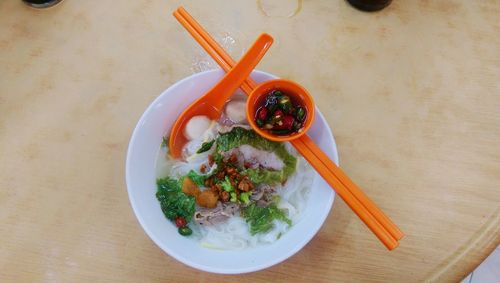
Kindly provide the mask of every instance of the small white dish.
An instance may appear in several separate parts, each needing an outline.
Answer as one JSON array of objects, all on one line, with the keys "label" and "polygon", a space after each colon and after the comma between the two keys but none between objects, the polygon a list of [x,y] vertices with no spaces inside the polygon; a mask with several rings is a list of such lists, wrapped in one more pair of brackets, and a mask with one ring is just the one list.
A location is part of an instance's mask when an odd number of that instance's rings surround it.
[{"label": "small white dish", "polygon": [[[187,77],[171,86],[155,99],[145,111],[137,124],[130,141],[127,154],[126,167],[126,180],[129,198],[135,214],[146,233],[158,246],[168,254],[183,263],[194,268],[213,273],[235,274],[256,271],[269,267],[285,260],[297,252],[307,244],[317,232],[325,220],[333,204],[335,193],[325,181],[317,174],[315,175],[307,206],[300,221],[294,224],[292,228],[274,243],[257,247],[241,250],[223,251],[204,248],[195,240],[179,235],[174,224],[165,218],[155,195],[156,191],[155,159],[161,143],[163,135],[169,131],[171,126],[182,110],[216,83],[225,73],[221,70],[210,70]],[[338,157],[336,145],[331,131],[321,112],[316,108],[316,118],[308,134],[331,159],[338,165]],[[260,71],[253,71],[252,77],[257,83],[277,78],[273,75]]]}]

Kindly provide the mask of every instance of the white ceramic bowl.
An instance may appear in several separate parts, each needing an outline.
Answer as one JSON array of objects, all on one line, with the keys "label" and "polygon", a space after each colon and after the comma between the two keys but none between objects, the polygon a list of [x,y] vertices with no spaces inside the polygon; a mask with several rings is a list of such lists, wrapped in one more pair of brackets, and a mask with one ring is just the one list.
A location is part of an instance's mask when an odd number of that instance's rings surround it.
[{"label": "white ceramic bowl", "polygon": [[[154,242],[168,254],[186,265],[209,272],[230,274],[251,272],[266,268],[285,260],[301,249],[317,232],[325,220],[332,206],[335,195],[333,191],[320,176],[316,174],[310,194],[307,207],[301,220],[293,226],[290,230],[274,243],[244,250],[227,251],[213,250],[201,247],[195,240],[179,235],[175,226],[172,222],[166,219],[155,196],[156,191],[155,158],[161,143],[163,135],[169,131],[171,126],[182,110],[216,83],[225,73],[221,70],[211,70],[190,76],[174,84],[157,97],[146,110],[140,119],[132,135],[129,145],[126,163],[126,179],[130,201],[136,216],[145,231]],[[308,133],[317,144],[338,164],[338,158],[336,146],[333,136],[322,114],[316,109],[317,113],[315,122]],[[252,77],[257,83],[276,78],[275,76],[259,71],[253,71]]]}]

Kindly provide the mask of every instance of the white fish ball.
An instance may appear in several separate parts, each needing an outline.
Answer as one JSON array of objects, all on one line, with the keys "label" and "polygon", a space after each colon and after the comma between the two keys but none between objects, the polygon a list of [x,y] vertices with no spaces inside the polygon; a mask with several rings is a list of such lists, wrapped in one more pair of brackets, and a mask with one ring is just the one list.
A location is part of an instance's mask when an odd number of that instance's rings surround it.
[{"label": "white fish ball", "polygon": [[186,125],[185,129],[185,133],[184,133],[187,139],[192,140],[200,138],[209,127],[211,123],[211,120],[206,116],[193,116]]},{"label": "white fish ball", "polygon": [[242,123],[246,121],[246,102],[242,101],[232,101],[227,104],[226,109],[226,114],[230,120],[231,120],[236,123]]}]

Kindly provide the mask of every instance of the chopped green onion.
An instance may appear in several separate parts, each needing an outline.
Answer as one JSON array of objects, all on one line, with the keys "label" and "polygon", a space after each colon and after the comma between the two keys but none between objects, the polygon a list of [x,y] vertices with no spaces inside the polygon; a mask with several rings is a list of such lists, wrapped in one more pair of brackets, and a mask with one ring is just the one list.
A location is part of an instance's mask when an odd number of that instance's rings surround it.
[{"label": "chopped green onion", "polygon": [[180,234],[184,236],[188,236],[192,234],[192,230],[187,226],[185,226],[178,228],[179,235]]},{"label": "chopped green onion", "polygon": [[276,90],[272,93],[276,96],[279,97],[283,95],[283,94],[280,90]]},{"label": "chopped green onion", "polygon": [[237,202],[237,196],[235,192],[230,192],[230,202]]},{"label": "chopped green onion", "polygon": [[250,201],[249,197],[250,197],[251,192],[242,192],[244,193],[240,193],[240,199],[244,204],[248,204]]},{"label": "chopped green onion", "polygon": [[263,128],[266,129],[272,129],[273,127],[273,125],[269,124],[265,124]]},{"label": "chopped green onion", "polygon": [[256,123],[259,127],[262,127],[264,125],[264,121],[260,119],[258,119],[257,118]]},{"label": "chopped green onion", "polygon": [[305,117],[305,109],[303,107],[299,107],[297,110],[296,118],[300,121],[304,121],[303,120]]},{"label": "chopped green onion", "polygon": [[282,121],[283,117],[283,115],[273,115],[269,121],[271,124],[276,124],[281,121]]},{"label": "chopped green onion", "polygon": [[162,140],[161,147],[166,147],[168,144],[168,138],[166,137],[162,137]]},{"label": "chopped green onion", "polygon": [[229,179],[228,176],[225,176],[225,179],[222,183],[221,181],[221,186],[223,190],[229,192],[233,192],[234,190],[234,188],[233,188]]},{"label": "chopped green onion", "polygon": [[289,97],[285,95],[279,98],[279,104],[281,109],[287,113],[289,113],[293,107],[291,101]]},{"label": "chopped green onion", "polygon": [[270,115],[275,114],[273,113],[277,110],[278,106],[277,104],[272,104],[274,105],[270,105],[267,107],[269,111],[269,114],[272,114]]}]

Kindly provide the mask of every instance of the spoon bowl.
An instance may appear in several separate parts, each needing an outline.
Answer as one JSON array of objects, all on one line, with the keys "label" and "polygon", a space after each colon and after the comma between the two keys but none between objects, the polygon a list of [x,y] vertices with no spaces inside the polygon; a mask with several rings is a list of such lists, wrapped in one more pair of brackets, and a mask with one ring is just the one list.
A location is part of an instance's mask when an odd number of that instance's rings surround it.
[{"label": "spoon bowl", "polygon": [[230,97],[248,76],[263,57],[272,44],[274,39],[269,35],[263,32],[258,38],[242,58],[218,83],[202,96],[186,108],[179,116],[175,122],[170,133],[169,144],[170,153],[175,159],[181,156],[183,146],[188,141],[184,134],[184,130],[190,119],[195,116],[206,116],[212,120],[217,120],[221,115],[225,104]]}]

